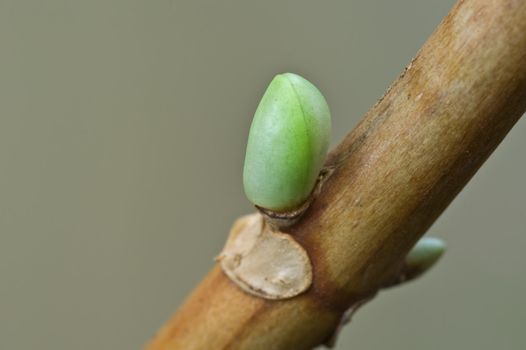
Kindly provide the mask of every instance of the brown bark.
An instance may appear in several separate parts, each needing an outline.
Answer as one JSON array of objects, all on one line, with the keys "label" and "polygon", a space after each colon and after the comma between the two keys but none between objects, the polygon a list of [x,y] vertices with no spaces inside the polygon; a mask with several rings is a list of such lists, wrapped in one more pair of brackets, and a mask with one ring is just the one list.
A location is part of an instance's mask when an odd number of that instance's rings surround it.
[{"label": "brown bark", "polygon": [[355,129],[329,156],[327,166],[334,170],[310,208],[299,222],[288,230],[307,251],[313,263],[314,279],[312,287],[305,293],[289,300],[271,301],[248,295],[235,286],[216,265],[175,315],[163,327],[147,347],[151,350],[173,349],[309,349],[321,343],[329,337],[347,308],[375,291],[390,278],[402,259],[417,240],[432,224],[477,170],[524,112],[526,108],[526,0],[467,0],[458,2],[404,72]]}]

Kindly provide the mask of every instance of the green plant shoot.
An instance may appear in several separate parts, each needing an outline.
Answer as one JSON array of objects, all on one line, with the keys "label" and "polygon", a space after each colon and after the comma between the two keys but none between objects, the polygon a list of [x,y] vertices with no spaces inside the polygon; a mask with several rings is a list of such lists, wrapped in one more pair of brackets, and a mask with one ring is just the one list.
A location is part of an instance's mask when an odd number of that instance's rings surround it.
[{"label": "green plant shoot", "polygon": [[249,133],[243,176],[244,190],[249,200],[257,206],[275,211],[281,212],[295,209],[307,199],[312,191],[325,159],[329,143],[331,127],[330,112],[326,100],[317,88],[307,80],[296,74],[284,73],[276,76],[269,85],[255,113]]}]

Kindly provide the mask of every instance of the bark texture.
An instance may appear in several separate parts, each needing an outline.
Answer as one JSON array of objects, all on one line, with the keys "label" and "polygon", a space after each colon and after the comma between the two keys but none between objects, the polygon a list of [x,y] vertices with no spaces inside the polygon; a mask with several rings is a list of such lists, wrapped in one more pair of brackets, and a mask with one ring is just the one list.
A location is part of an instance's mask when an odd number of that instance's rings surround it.
[{"label": "bark texture", "polygon": [[313,264],[314,279],[311,288],[300,296],[285,301],[269,301],[247,294],[235,286],[216,265],[177,312],[161,329],[147,347],[151,350],[180,349],[310,349],[328,339],[346,310],[372,294],[391,279],[408,251],[444,210],[500,142],[526,109],[526,0],[467,0],[458,2],[398,79],[359,124],[329,156],[326,165],[332,172],[319,195],[298,223],[287,230],[306,249]]}]

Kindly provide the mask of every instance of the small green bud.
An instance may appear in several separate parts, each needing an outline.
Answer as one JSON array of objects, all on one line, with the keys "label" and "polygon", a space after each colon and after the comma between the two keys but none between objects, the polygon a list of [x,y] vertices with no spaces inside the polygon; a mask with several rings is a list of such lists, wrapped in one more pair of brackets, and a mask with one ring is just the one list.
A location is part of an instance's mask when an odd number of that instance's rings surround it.
[{"label": "small green bud", "polygon": [[329,108],[325,99],[318,89],[308,81],[296,74],[286,73],[276,76],[269,85],[255,113],[249,133],[243,176],[244,189],[249,200],[257,206],[279,212],[295,209],[307,199],[312,191],[324,162],[329,144],[331,124]]},{"label": "small green bud", "polygon": [[432,237],[424,237],[419,240],[405,258],[405,263],[407,271],[407,278],[412,279],[420,275],[430,269],[439,259],[445,251],[445,243],[440,239]]}]

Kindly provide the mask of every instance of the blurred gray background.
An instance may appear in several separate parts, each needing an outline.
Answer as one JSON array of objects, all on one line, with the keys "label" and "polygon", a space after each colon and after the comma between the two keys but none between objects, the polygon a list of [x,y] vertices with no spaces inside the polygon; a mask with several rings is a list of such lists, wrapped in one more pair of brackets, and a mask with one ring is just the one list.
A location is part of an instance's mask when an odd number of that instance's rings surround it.
[{"label": "blurred gray background", "polygon": [[[341,140],[402,70],[453,4],[452,0],[346,1],[178,1],[170,0],[74,1],[0,0],[0,349],[140,349],[210,268],[234,218],[253,210],[243,195],[241,176],[248,127],[262,93],[275,73],[289,71],[299,73],[317,85],[325,95],[333,112],[333,145]],[[352,324],[346,328],[336,349],[526,349],[526,317],[525,236],[526,120],[521,121],[430,231],[446,240],[450,249],[435,269],[416,283],[384,293],[357,314]]]}]

